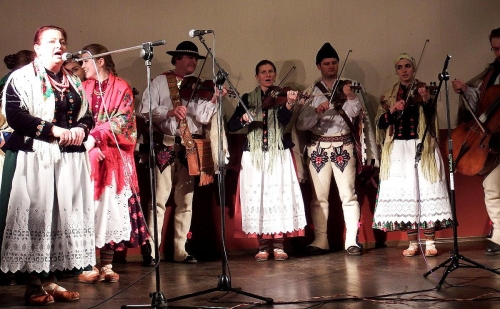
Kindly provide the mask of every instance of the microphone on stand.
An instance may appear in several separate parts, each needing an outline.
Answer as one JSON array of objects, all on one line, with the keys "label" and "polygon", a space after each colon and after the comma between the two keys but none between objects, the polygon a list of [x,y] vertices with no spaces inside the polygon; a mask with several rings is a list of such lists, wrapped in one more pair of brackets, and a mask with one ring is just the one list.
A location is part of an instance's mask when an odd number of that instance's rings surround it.
[{"label": "microphone on stand", "polygon": [[144,44],[150,44],[152,46],[156,46],[165,45],[166,43],[166,41],[164,40],[158,40],[158,41],[143,43]]},{"label": "microphone on stand", "polygon": [[85,50],[80,50],[82,51],[72,52],[67,52],[63,53],[62,58],[65,61],[76,58],[86,52],[88,52]]},{"label": "microphone on stand", "polygon": [[197,30],[193,29],[189,31],[189,35],[192,39],[193,38],[196,36],[202,36],[209,33],[213,33],[213,30]]}]

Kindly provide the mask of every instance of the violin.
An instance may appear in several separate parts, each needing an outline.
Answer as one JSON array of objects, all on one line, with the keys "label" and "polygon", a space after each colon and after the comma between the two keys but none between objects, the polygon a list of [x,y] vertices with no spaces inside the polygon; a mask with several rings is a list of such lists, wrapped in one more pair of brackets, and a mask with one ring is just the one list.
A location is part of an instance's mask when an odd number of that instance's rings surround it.
[{"label": "violin", "polygon": [[423,102],[423,100],[421,96],[418,91],[418,89],[424,87],[428,90],[430,95],[436,95],[439,89],[439,88],[436,84],[436,82],[432,82],[428,85],[424,82],[420,82],[415,83],[411,91],[412,95],[409,97],[408,102],[409,105],[412,105],[416,103]]},{"label": "violin", "polygon": [[[291,87],[287,87],[271,86],[265,93],[265,98],[262,104],[262,108],[270,108],[280,106],[284,106],[287,102],[287,91],[295,91]],[[300,91],[299,91],[297,95],[297,99],[307,99],[312,96]]]},{"label": "violin", "polygon": [[350,85],[351,90],[355,92],[355,93],[359,93],[362,89],[361,85],[360,84],[356,82],[354,83],[350,80],[344,79],[346,80],[338,80],[338,83],[336,88],[331,99],[330,102],[334,107],[337,110],[341,108],[343,104],[347,101],[347,97],[346,95],[343,91],[343,89],[345,85]]},{"label": "violin", "polygon": [[[195,98],[205,100],[211,100],[215,92],[215,83],[211,80],[207,80],[203,81],[195,76],[186,76],[182,81],[179,91],[180,97],[185,100],[189,101]],[[231,96],[235,96],[234,92],[228,89],[227,93]]]}]

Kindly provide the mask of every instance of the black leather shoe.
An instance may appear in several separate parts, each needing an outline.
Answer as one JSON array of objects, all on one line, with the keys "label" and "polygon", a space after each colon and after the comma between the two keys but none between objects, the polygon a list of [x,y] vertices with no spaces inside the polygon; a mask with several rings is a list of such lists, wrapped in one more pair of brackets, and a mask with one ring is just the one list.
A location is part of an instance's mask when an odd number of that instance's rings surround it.
[{"label": "black leather shoe", "polygon": [[192,256],[193,255],[189,255],[182,261],[178,263],[186,263],[188,264],[197,263],[197,261],[196,257]]},{"label": "black leather shoe", "polygon": [[496,255],[500,254],[500,245],[491,241],[489,241],[489,243],[487,247],[486,246],[485,254],[488,255]]},{"label": "black leather shoe", "polygon": [[356,246],[350,246],[346,251],[347,254],[351,256],[357,256],[362,255],[362,249],[360,247]]},{"label": "black leather shoe", "polygon": [[328,252],[328,250],[324,249],[314,246],[307,246],[306,249],[306,254],[309,255],[320,255],[327,254]]},{"label": "black leather shoe", "polygon": [[142,266],[147,267],[155,267],[156,265],[156,260],[150,256],[143,256],[143,259]]}]

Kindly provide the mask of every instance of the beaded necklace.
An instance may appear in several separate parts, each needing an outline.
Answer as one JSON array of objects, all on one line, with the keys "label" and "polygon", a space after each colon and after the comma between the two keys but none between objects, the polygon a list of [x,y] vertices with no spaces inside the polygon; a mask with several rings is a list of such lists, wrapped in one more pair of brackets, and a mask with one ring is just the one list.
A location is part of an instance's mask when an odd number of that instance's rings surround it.
[{"label": "beaded necklace", "polygon": [[[92,112],[94,116],[94,122],[95,120],[96,124],[99,117],[99,113],[100,107],[103,103],[103,98],[107,88],[108,82],[108,80],[104,80],[106,81],[102,81],[100,89],[97,81],[95,85],[93,92],[92,103],[91,109],[92,107]],[[98,90],[102,89],[102,92]]]},{"label": "beaded necklace", "polygon": [[[72,126],[74,115],[74,111],[75,107],[73,95],[69,88],[69,80],[66,74],[63,69],[61,82],[57,81],[48,74],[47,75],[48,78],[54,91],[55,101],[55,109],[54,116],[56,116],[60,106],[66,106],[66,109],[68,128],[72,128]],[[54,117],[51,123],[57,123],[57,119]]]},{"label": "beaded necklace", "polygon": [[64,70],[62,72],[62,79],[60,83],[52,78],[50,75],[51,74],[47,74],[49,81],[53,88],[53,89],[59,93],[60,93],[60,99],[63,100],[64,93],[67,91],[68,91],[69,85],[69,81]]}]

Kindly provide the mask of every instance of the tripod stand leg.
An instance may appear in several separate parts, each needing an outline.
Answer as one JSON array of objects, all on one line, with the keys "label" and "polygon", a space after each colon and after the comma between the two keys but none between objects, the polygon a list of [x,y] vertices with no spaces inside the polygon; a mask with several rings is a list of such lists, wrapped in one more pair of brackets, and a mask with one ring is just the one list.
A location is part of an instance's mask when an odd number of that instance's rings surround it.
[{"label": "tripod stand leg", "polygon": [[463,256],[460,256],[461,259],[473,265],[474,265],[479,268],[487,270],[496,274],[500,275],[500,272],[495,269],[491,268],[488,267],[477,262],[467,258]]},{"label": "tripod stand leg", "polygon": [[171,302],[197,296],[207,294],[212,292],[221,291],[235,292],[235,293],[251,297],[262,300],[269,304],[274,303],[272,298],[265,297],[247,292],[243,291],[238,288],[232,288],[230,285],[230,279],[226,276],[219,277],[219,282],[218,287],[204,290],[193,293],[180,296],[172,298],[166,300],[167,302]]},{"label": "tripod stand leg", "polygon": [[[443,275],[436,287],[439,290],[444,282],[449,273],[459,268],[459,260],[465,261],[471,264],[473,266],[467,265],[462,266],[468,268],[473,268],[475,267],[487,270],[496,274],[500,274],[500,272],[494,269],[488,267],[461,255],[454,255],[432,269],[424,274],[424,277],[426,277],[433,272],[442,267],[446,267]],[[449,263],[449,265],[445,265]]]}]

